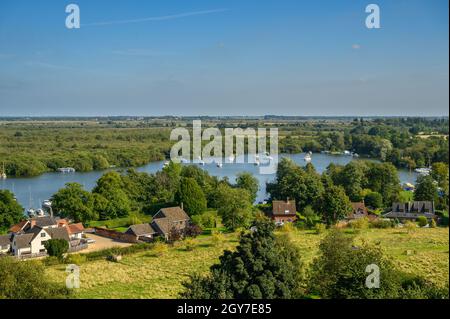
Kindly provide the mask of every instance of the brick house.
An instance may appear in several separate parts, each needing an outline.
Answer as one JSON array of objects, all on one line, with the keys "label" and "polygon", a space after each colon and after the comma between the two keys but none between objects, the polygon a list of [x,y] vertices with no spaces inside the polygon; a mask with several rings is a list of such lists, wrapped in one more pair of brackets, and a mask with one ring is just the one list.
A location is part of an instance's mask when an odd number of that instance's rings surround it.
[{"label": "brick house", "polygon": [[288,199],[285,201],[276,200],[272,201],[272,211],[270,215],[271,219],[277,224],[283,224],[286,222],[292,222],[296,221],[297,217],[296,212],[296,205],[295,200],[290,200]]}]

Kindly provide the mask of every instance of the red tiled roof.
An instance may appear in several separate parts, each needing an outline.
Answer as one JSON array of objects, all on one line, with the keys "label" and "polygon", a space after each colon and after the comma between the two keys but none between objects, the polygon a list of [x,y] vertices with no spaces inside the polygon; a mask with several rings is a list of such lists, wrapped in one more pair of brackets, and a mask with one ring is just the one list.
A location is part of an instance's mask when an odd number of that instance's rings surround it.
[{"label": "red tiled roof", "polygon": [[28,222],[28,220],[26,220],[19,222],[19,223],[12,226],[11,227],[9,230],[11,232],[15,233],[20,231],[25,227]]},{"label": "red tiled roof", "polygon": [[78,223],[74,224],[71,224],[67,226],[67,231],[68,229],[69,234],[74,234],[83,232],[85,230],[83,225],[81,224],[83,223]]}]

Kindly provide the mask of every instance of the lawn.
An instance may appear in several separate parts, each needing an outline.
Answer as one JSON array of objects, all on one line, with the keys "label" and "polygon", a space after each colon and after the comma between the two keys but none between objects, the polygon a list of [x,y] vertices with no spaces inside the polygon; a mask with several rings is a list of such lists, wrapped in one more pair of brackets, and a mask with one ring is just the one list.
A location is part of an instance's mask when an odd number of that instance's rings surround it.
[{"label": "lawn", "polygon": [[[210,265],[216,262],[224,249],[233,249],[237,244],[237,234],[226,234],[223,241],[214,245],[210,236],[203,236],[195,240],[196,246],[193,251],[186,251],[182,242],[164,252],[162,256],[157,257],[150,251],[140,252],[133,255],[126,256],[118,263],[102,260],[87,262],[81,265],[80,270],[81,287],[75,294],[75,298],[175,298],[182,289],[181,283],[192,272],[207,272]],[[382,247],[386,253],[396,259],[395,265],[408,272],[422,275],[440,285],[444,285],[448,281],[449,271],[449,228],[437,228],[435,229],[418,229],[415,233],[409,234],[404,229],[371,229],[358,233],[356,238],[357,242],[365,241]],[[295,231],[290,233],[292,240],[299,248],[303,261],[308,265],[317,254],[319,242],[326,234],[318,235],[311,231]],[[65,282],[65,265],[48,266],[48,275],[56,281]]]}]

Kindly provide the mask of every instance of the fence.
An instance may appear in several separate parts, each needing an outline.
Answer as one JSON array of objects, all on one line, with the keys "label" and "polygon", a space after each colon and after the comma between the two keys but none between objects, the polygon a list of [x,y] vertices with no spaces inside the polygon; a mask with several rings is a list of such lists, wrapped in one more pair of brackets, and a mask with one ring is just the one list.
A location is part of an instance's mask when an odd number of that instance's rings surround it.
[{"label": "fence", "polygon": [[133,235],[120,232],[113,230],[98,227],[94,227],[95,230],[95,234],[104,237],[110,238],[119,241],[129,243],[137,243],[138,239]]}]

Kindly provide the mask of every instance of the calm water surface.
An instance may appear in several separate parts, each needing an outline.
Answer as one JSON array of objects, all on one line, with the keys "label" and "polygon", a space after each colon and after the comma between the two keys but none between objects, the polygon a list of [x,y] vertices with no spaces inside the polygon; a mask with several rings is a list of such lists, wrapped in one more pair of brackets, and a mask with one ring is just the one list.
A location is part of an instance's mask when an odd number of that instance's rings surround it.
[{"label": "calm water surface", "polygon": [[[53,172],[43,174],[37,177],[27,178],[10,178],[0,181],[0,188],[10,190],[16,195],[17,199],[25,209],[34,208],[39,208],[44,200],[48,199],[68,182],[76,182],[82,184],[87,190],[91,190],[95,185],[96,182],[106,171],[94,171],[92,172],[59,173]],[[230,182],[234,182],[237,174],[241,172],[251,172],[259,181],[260,185],[260,189],[258,193],[257,202],[264,200],[267,196],[266,191],[266,182],[271,181],[275,178],[275,174],[267,175],[261,175],[259,172],[259,167],[249,163],[224,163],[220,169],[216,164],[207,164],[201,167],[207,171],[212,175],[221,178],[228,177]],[[313,154],[312,159],[312,163],[318,172],[323,172],[330,163],[344,165],[351,161],[353,157],[347,156],[335,156],[327,154]],[[142,172],[154,173],[163,168],[164,161],[153,162],[136,169]],[[409,182],[415,184],[417,173],[399,169],[399,177],[401,182]],[[307,163],[304,160],[305,153],[297,154],[284,154],[280,156],[290,158],[299,165],[303,166]]]}]

